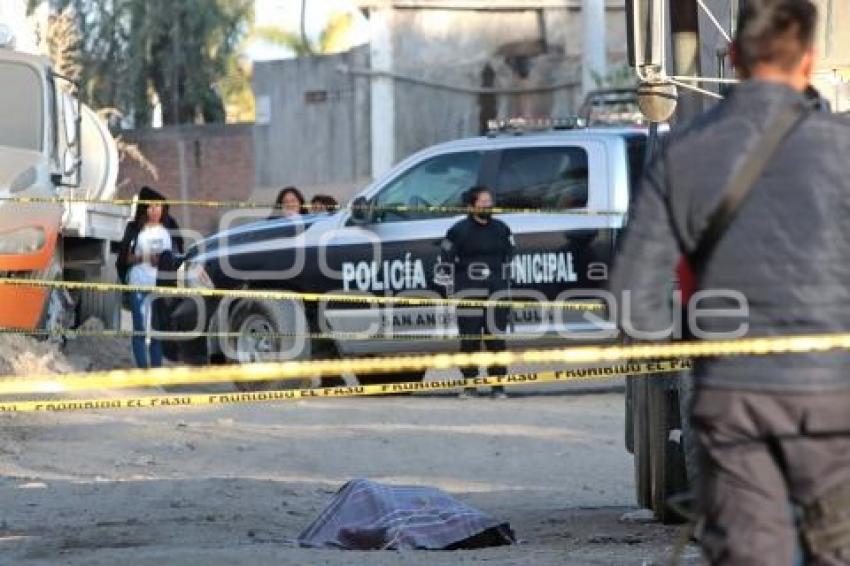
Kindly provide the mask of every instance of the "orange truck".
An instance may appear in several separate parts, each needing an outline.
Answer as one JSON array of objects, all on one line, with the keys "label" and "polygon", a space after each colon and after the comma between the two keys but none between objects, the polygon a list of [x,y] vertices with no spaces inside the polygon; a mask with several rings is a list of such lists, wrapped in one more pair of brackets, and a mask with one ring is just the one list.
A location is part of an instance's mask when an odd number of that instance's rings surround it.
[{"label": "orange truck", "polygon": [[[55,74],[47,57],[14,51],[12,41],[0,34],[0,151],[0,278],[115,282],[111,250],[122,237],[130,212],[130,207],[101,202],[115,197],[119,159],[116,145],[107,127],[94,112],[68,94],[70,81]],[[4,285],[0,283],[0,328],[55,331],[76,326],[91,317],[101,318],[107,328],[117,328],[120,322],[120,299],[115,293]]]}]

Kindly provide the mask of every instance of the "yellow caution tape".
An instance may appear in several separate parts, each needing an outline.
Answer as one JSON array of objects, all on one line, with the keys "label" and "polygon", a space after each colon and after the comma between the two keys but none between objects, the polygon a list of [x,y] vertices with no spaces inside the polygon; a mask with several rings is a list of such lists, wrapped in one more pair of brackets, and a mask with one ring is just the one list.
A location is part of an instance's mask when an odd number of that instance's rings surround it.
[{"label": "yellow caution tape", "polygon": [[[171,368],[159,368],[148,370],[118,370],[109,372],[66,374],[24,378],[8,378],[0,381],[0,395],[50,394],[77,391],[88,391],[108,389],[119,389],[139,387],[151,387],[248,382],[299,380],[309,376],[285,376],[257,375],[249,370],[258,364],[220,367],[214,369],[224,369],[239,370],[231,373],[219,371],[214,373],[206,371],[212,368],[187,367]],[[565,370],[567,375],[587,374],[613,376],[641,373],[655,373],[656,368],[669,366],[684,369],[691,367],[689,360],[674,360],[669,362],[633,363],[614,368],[599,367],[570,370]],[[377,369],[367,373],[375,373],[375,371],[390,371],[385,369]],[[319,364],[324,362],[318,361],[313,363]]]},{"label": "yellow caution tape", "polygon": [[[373,332],[336,332],[316,333],[294,332],[252,332],[251,336],[257,338],[288,338],[299,337],[312,340],[367,341],[373,340],[422,341],[463,340],[463,339],[488,341],[493,340],[548,339],[559,338],[565,340],[573,339],[568,336],[559,336],[555,334],[506,332],[502,334],[472,334],[466,335],[448,333],[420,334]],[[94,329],[53,329],[49,330],[0,327],[0,335],[22,335],[46,337],[62,337],[66,338],[95,337],[128,338],[139,336],[165,341],[174,340],[185,340],[199,338],[237,338],[243,335],[238,332],[230,332],[150,331]]]},{"label": "yellow caution tape", "polygon": [[[130,206],[134,204],[160,204],[172,206],[192,206],[206,208],[246,209],[269,209],[273,207],[273,203],[263,203],[248,201],[227,201],[172,199],[160,200],[126,199],[96,199],[81,197],[40,197],[6,196],[0,198],[0,202],[4,201],[25,204],[67,203],[104,204],[123,206]],[[438,213],[468,214],[469,208],[465,206],[415,205],[398,204],[385,206],[349,206],[341,208],[367,210],[375,212],[420,213]],[[624,215],[623,211],[615,211],[555,208],[507,207],[494,207],[488,210],[494,214],[563,214],[583,216],[611,216]]]},{"label": "yellow caution tape", "polygon": [[323,398],[339,398],[390,395],[401,393],[442,391],[468,387],[532,385],[562,382],[588,381],[630,375],[671,373],[690,369],[690,363],[675,361],[624,365],[610,368],[604,367],[542,372],[532,372],[502,376],[372,385],[366,385],[249,392],[160,395],[115,398],[43,400],[30,400],[0,403],[0,413],[27,412],[65,412],[108,409],[156,408],[261,403]]},{"label": "yellow caution tape", "polygon": [[[350,372],[356,374],[389,373],[481,366],[503,366],[537,364],[577,365],[623,361],[660,360],[707,357],[822,352],[833,350],[850,350],[850,334],[827,334],[756,338],[719,341],[687,342],[620,346],[580,346],[556,349],[491,352],[424,354],[403,356],[305,361],[266,362],[241,365],[196,367],[173,367],[136,370],[121,370],[54,375],[31,376],[26,379],[11,377],[0,380],[0,394],[59,392],[64,391],[62,384],[80,383],[92,387],[158,386],[239,381],[269,381],[339,375]],[[52,390],[32,389],[35,383],[51,383]]]},{"label": "yellow caution tape", "polygon": [[362,304],[410,306],[445,306],[468,307],[552,308],[584,311],[601,310],[605,307],[598,303],[585,303],[573,301],[494,300],[405,296],[383,296],[336,293],[313,293],[277,290],[273,291],[244,289],[222,289],[171,287],[141,286],[93,282],[64,281],[3,277],[0,277],[0,285],[85,290],[92,290],[100,292],[132,292],[153,293],[160,296],[178,296],[225,297],[262,300],[297,300],[311,302],[336,302]]}]

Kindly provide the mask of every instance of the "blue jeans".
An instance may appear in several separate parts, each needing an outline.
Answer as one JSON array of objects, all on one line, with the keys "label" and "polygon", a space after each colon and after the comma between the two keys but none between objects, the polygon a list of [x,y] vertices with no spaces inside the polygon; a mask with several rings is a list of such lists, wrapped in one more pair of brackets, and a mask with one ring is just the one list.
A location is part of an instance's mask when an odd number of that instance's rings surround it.
[{"label": "blue jeans", "polygon": [[[142,335],[134,335],[131,340],[133,354],[137,367],[141,368],[156,367],[162,367],[162,346],[160,340],[150,339],[149,348],[146,344],[146,337]],[[145,301],[147,293],[137,292],[131,292],[131,307],[133,330],[138,332],[146,330]],[[149,310],[152,306],[151,302],[146,306]]]}]

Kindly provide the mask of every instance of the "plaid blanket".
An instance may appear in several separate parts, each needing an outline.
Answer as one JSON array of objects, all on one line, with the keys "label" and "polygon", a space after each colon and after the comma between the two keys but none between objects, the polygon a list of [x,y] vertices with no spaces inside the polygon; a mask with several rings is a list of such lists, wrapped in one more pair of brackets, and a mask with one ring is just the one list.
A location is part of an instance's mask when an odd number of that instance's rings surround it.
[{"label": "plaid blanket", "polygon": [[407,550],[414,549],[445,550],[505,545],[515,543],[515,536],[508,523],[498,521],[460,502],[436,488],[413,486],[387,486],[363,479],[347,482],[316,520],[298,536],[299,544],[306,547],[325,547],[355,550]]}]

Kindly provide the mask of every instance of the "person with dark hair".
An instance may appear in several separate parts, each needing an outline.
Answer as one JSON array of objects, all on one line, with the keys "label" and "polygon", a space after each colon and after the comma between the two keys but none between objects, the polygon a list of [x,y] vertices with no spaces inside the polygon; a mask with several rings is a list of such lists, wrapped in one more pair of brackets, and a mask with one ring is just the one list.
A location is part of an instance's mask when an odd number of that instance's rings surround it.
[{"label": "person with dark hair", "polygon": [[331,212],[335,212],[339,207],[338,201],[332,196],[319,194],[321,195],[316,195],[311,199],[310,208],[311,213],[317,214]]},{"label": "person with dark hair", "polygon": [[[750,0],[742,3],[731,54],[741,81],[718,106],[669,135],[650,165],[637,198],[612,272],[611,289],[622,305],[622,326],[634,339],[659,340],[669,336],[673,315],[667,290],[676,260],[683,254],[693,270],[699,301],[700,315],[688,317],[689,333],[698,340],[850,332],[847,283],[850,278],[850,223],[847,218],[850,178],[846,171],[847,149],[850,145],[850,121],[813,108],[810,87],[815,57],[816,6],[809,0]],[[850,354],[844,350],[814,353],[702,358],[696,359],[691,421],[699,449],[698,506],[704,520],[700,541],[710,564],[752,565],[794,564],[798,541],[803,541],[806,564],[850,564]]]},{"label": "person with dark hair", "polygon": [[[509,227],[500,220],[492,218],[493,199],[488,187],[475,186],[464,192],[464,200],[469,212],[467,217],[450,228],[441,246],[441,260],[453,265],[454,279],[454,290],[461,298],[508,298],[511,259],[515,248],[514,238]],[[488,351],[502,351],[506,348],[504,339],[495,337],[507,330],[510,307],[489,307],[485,308],[458,308],[457,313],[458,328],[461,335],[461,352],[480,351],[482,340]],[[507,374],[505,366],[490,366],[487,376],[499,376]],[[464,378],[473,378],[478,375],[479,367],[465,367],[461,370]],[[494,386],[492,394],[497,398],[507,397],[502,386]],[[475,388],[465,388],[461,395],[462,399],[470,397],[476,392]]]},{"label": "person with dark hair", "polygon": [[[158,269],[162,256],[170,257],[175,253],[182,253],[183,244],[178,224],[169,214],[169,205],[159,203],[166,200],[164,196],[150,187],[146,186],[139,191],[135,218],[127,225],[118,253],[116,265],[120,282],[128,285],[149,287],[157,285]],[[162,363],[162,349],[160,341],[135,334],[131,340],[134,358],[138,367],[160,367]],[[129,294],[129,300],[134,332],[142,332],[152,327],[154,314],[147,299],[149,293],[134,291]]]},{"label": "person with dark hair", "polygon": [[305,212],[305,199],[300,190],[293,186],[289,186],[280,190],[273,205],[273,210],[270,219],[279,218],[286,218],[297,217]]}]

